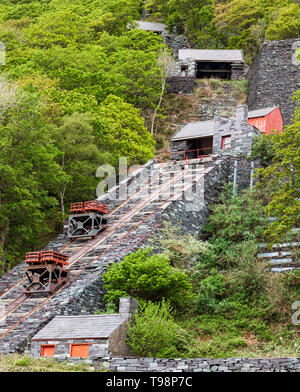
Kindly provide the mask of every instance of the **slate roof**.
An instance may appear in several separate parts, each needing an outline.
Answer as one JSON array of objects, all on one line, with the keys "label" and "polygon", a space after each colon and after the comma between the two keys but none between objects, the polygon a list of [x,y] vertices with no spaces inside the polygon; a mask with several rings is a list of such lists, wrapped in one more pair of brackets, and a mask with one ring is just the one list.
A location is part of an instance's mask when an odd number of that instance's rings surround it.
[{"label": "slate roof", "polygon": [[162,23],[151,22],[143,21],[136,21],[134,22],[138,24],[137,28],[140,29],[150,31],[155,31],[162,32],[166,29],[166,25]]},{"label": "slate roof", "polygon": [[53,319],[31,339],[34,340],[67,339],[78,338],[108,338],[113,331],[121,324],[123,323],[125,319],[120,317],[119,314],[108,314],[104,315],[59,316],[57,316]]},{"label": "slate roof", "polygon": [[218,49],[214,50],[188,49],[179,49],[178,56],[179,60],[184,60],[189,58],[200,61],[206,61],[227,62],[244,62],[244,59],[242,50],[226,50]]},{"label": "slate roof", "polygon": [[276,109],[279,106],[274,106],[276,107],[271,107],[265,108],[254,110],[248,112],[248,118],[251,118],[264,117]]},{"label": "slate roof", "polygon": [[211,136],[213,135],[214,120],[209,120],[207,121],[200,121],[196,122],[188,123],[181,128],[171,139],[171,141],[181,140],[186,139],[192,139],[200,137]]}]

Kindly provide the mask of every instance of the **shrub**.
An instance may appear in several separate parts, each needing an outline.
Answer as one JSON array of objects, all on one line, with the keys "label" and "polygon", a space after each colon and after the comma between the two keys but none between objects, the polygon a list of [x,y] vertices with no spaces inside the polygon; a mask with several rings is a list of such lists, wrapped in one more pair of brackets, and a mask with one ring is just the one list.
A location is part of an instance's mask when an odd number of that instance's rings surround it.
[{"label": "shrub", "polygon": [[164,252],[169,258],[172,265],[177,267],[190,269],[189,268],[193,265],[195,260],[201,255],[205,254],[210,248],[210,244],[206,242],[199,240],[194,236],[190,234],[185,234],[178,226],[174,225],[169,222],[165,222],[160,234],[158,241],[159,241],[159,245],[164,251]]},{"label": "shrub", "polygon": [[131,348],[136,356],[143,356],[169,358],[176,357],[181,349],[187,345],[187,337],[185,333],[174,321],[172,313],[172,309],[169,302],[163,300],[162,302],[156,304],[149,301],[141,306],[138,313],[133,320],[129,322],[127,343]]},{"label": "shrub", "polygon": [[235,243],[244,241],[261,239],[264,231],[267,225],[267,219],[264,210],[263,202],[260,194],[259,194],[254,191],[245,191],[239,195],[232,195],[232,189],[230,185],[229,186],[225,186],[220,198],[220,203],[213,206],[211,215],[209,221],[204,230],[214,238],[222,238],[223,240]]},{"label": "shrub", "polygon": [[119,297],[124,296],[131,296],[142,300],[158,302],[164,298],[170,300],[173,306],[182,307],[187,304],[191,296],[192,291],[192,287],[185,273],[171,266],[169,258],[162,254],[155,254],[151,255],[152,250],[149,246],[146,250],[139,249],[136,253],[132,253],[124,257],[124,261],[118,264],[113,263],[104,275],[105,289],[108,291],[104,299],[108,302],[118,303]]},{"label": "shrub", "polygon": [[277,139],[278,141],[278,135],[276,134],[271,134],[269,135],[265,134],[261,136],[256,136],[254,139],[251,155],[250,157],[251,159],[259,157],[261,159],[261,163],[263,167],[267,167],[272,161],[275,155],[275,150],[274,146]]},{"label": "shrub", "polygon": [[223,312],[229,309],[231,306],[230,302],[226,298],[226,279],[224,275],[218,274],[213,270],[213,274],[204,279],[200,282],[198,290],[197,303],[199,311],[203,313],[215,313]]}]

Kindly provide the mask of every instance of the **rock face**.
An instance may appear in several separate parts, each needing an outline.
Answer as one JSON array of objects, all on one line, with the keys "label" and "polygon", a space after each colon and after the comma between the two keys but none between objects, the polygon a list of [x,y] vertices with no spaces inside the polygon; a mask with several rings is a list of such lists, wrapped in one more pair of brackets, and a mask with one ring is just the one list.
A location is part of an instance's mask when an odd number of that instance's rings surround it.
[{"label": "rock face", "polygon": [[292,95],[300,86],[300,68],[295,53],[297,48],[300,47],[300,39],[287,39],[289,40],[272,41],[268,41],[263,44],[258,56],[250,70],[248,76],[250,91],[248,99],[248,105],[250,110],[258,109],[266,107],[276,106],[280,106],[284,121],[284,125],[289,124],[293,115],[295,108],[295,102],[292,101]]}]

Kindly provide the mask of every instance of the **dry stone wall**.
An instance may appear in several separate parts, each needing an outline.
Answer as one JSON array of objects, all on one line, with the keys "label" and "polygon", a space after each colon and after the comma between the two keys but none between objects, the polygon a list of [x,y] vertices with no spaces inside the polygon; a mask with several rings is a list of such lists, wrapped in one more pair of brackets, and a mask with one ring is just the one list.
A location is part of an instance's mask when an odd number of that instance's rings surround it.
[{"label": "dry stone wall", "polygon": [[[108,357],[103,359],[87,360],[86,363],[92,365],[97,369],[101,369],[105,368],[110,371],[115,372],[300,372],[300,358],[266,358],[262,359],[256,358],[235,358],[217,359],[203,358],[181,359],[140,358],[128,357]],[[77,362],[73,360],[72,362]]]},{"label": "dry stone wall", "polygon": [[256,60],[250,70],[247,77],[249,81],[249,88],[248,105],[250,110],[260,109],[265,107],[280,106],[285,125],[290,123],[292,117],[295,109],[295,102],[291,100],[293,93],[300,88],[300,72],[299,63],[296,58],[295,53],[297,48],[300,47],[300,38],[298,39],[292,39],[276,41],[270,41],[264,42]]}]

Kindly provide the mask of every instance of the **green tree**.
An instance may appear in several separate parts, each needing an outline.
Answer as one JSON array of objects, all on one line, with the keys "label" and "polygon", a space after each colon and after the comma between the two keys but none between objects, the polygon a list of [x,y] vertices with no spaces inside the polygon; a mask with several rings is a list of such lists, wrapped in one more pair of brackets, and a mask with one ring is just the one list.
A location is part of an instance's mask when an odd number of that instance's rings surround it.
[{"label": "green tree", "polygon": [[99,116],[99,126],[97,130],[97,144],[102,151],[106,151],[112,153],[112,161],[109,163],[118,168],[120,157],[127,157],[129,165],[144,163],[153,157],[154,153],[154,141],[144,125],[144,119],[141,117],[139,109],[134,108],[131,104],[124,102],[121,98],[111,95],[100,105],[98,114]]},{"label": "green tree", "polygon": [[92,126],[90,125],[91,120],[89,115],[82,113],[74,113],[63,118],[59,127],[54,130],[55,143],[57,147],[61,152],[59,159],[59,165],[66,175],[63,181],[59,183],[58,196],[62,213],[65,214],[65,202],[85,200],[95,197],[97,182],[96,175],[96,170],[101,162],[101,154],[95,143],[95,139]]},{"label": "green tree", "polygon": [[280,40],[292,38],[300,36],[300,4],[291,4],[288,6],[277,9],[273,14],[273,17],[266,31],[266,38],[270,40]]},{"label": "green tree", "polygon": [[45,13],[40,16],[37,22],[29,27],[26,32],[26,38],[27,44],[31,47],[49,48],[55,45],[59,45],[66,48],[69,45],[77,45],[81,43],[87,43],[90,39],[87,26],[84,19],[74,12],[67,10],[62,10],[60,11]]},{"label": "green tree", "polygon": [[4,16],[3,20],[8,20],[12,19],[15,20],[19,20],[25,17],[29,17],[33,19],[37,18],[47,10],[47,4],[46,4],[42,2],[34,1],[31,2],[29,1],[25,2],[21,3],[23,4],[16,4],[12,7],[8,8],[7,11]]},{"label": "green tree", "polygon": [[151,247],[145,250],[139,249],[136,253],[132,253],[124,257],[124,261],[117,264],[112,264],[104,275],[105,288],[108,292],[104,299],[108,302],[118,302],[120,296],[132,296],[138,299],[149,301],[159,302],[164,298],[170,301],[173,306],[181,307],[188,303],[191,296],[191,287],[186,274],[177,269],[172,267],[169,260],[166,256],[157,254],[151,255]]},{"label": "green tree", "polygon": [[146,3],[146,9],[152,12],[154,17],[158,17],[166,21],[168,30],[172,32],[174,31],[178,34],[183,34],[187,37],[190,47],[197,45],[208,47],[215,46],[216,44],[216,39],[218,34],[213,23],[214,11],[214,2],[210,0],[152,0]]},{"label": "green tree", "polygon": [[90,16],[92,20],[91,20],[89,24],[89,28],[93,31],[94,38],[98,38],[101,33],[105,31],[111,34],[116,35],[120,35],[126,31],[128,24],[134,20],[139,18],[139,10],[141,2],[140,0],[99,0],[96,2],[97,6],[91,14]]},{"label": "green tree", "polygon": [[[266,30],[274,23],[277,27],[277,32],[280,36],[280,30],[284,31],[287,27],[280,23],[274,22],[273,23],[274,15],[281,11],[277,11],[295,2],[292,0],[280,0],[276,2],[272,0],[255,0],[250,2],[246,0],[232,0],[227,2],[216,4],[215,9],[215,15],[214,20],[219,30],[225,34],[227,42],[224,44],[229,48],[242,48],[245,52],[245,58],[247,62],[252,62],[266,36]],[[297,37],[299,33],[295,30],[289,38],[293,36]],[[270,27],[269,33],[274,30]]]},{"label": "green tree", "polygon": [[279,136],[278,134],[264,134],[260,136],[257,136],[254,140],[251,154],[251,158],[253,159],[259,157],[260,161],[263,166],[263,167],[267,167],[271,162],[274,157],[275,153],[274,149],[274,145],[276,141]]},{"label": "green tree", "polygon": [[259,171],[258,176],[261,180],[258,186],[269,190],[271,199],[266,209],[268,215],[279,219],[270,224],[266,232],[266,236],[271,243],[279,242],[291,229],[299,224],[300,208],[300,149],[300,95],[298,92],[297,105],[292,123],[286,127],[280,136],[276,141],[274,147],[275,155],[271,165],[266,168]]},{"label": "green tree", "polygon": [[55,162],[59,154],[53,143],[52,138],[43,119],[43,109],[38,95],[32,93],[18,92],[7,95],[8,90],[4,90],[2,85],[2,94],[6,94],[6,102],[3,98],[0,104],[0,122],[0,257],[2,265],[2,271],[6,270],[9,265],[24,249],[33,246],[38,235],[46,229],[42,226],[46,217],[52,212],[57,203],[56,198],[51,195],[51,190],[57,186],[63,175],[59,167]]}]

